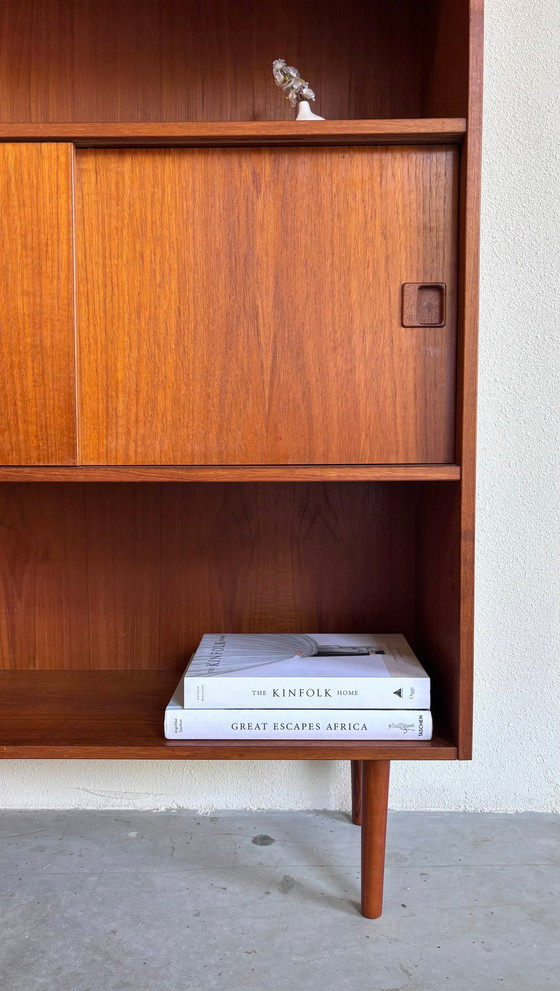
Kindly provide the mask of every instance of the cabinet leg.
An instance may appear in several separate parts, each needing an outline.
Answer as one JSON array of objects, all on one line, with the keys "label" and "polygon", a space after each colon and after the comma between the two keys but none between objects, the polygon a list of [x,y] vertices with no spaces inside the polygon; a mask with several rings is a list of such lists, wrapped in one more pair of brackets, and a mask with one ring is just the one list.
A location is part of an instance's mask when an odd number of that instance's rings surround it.
[{"label": "cabinet leg", "polygon": [[361,826],[362,822],[362,760],[351,760],[351,779],[352,801],[352,822],[356,825]]},{"label": "cabinet leg", "polygon": [[361,846],[361,885],[362,889],[361,908],[362,914],[367,918],[378,918],[382,911],[386,832],[389,783],[390,760],[363,760],[362,765],[362,823]]}]

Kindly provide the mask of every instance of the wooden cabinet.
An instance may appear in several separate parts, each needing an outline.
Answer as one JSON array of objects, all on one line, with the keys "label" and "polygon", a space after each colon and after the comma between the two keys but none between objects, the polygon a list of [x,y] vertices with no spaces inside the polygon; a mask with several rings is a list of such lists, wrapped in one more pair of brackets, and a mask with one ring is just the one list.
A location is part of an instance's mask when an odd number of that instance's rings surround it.
[{"label": "wooden cabinet", "polygon": [[[0,181],[3,233],[0,279],[0,681],[0,757],[175,758],[352,760],[355,821],[363,820],[363,913],[380,914],[389,760],[469,759],[472,733],[473,573],[475,426],[482,31],[482,0],[325,0],[320,12],[282,0],[246,0],[236,9],[224,0],[4,0],[0,38]],[[402,631],[432,676],[434,738],[420,742],[164,741],[162,709],[202,632],[334,631]],[[296,122],[271,81],[271,61],[281,55],[300,67],[316,88],[322,121]]]},{"label": "wooden cabinet", "polygon": [[[77,265],[79,457],[84,464],[300,464],[453,462],[454,452],[456,265],[458,152],[455,147],[433,147],[90,150],[77,152]],[[445,326],[402,327],[402,283],[444,283],[447,300]]]}]

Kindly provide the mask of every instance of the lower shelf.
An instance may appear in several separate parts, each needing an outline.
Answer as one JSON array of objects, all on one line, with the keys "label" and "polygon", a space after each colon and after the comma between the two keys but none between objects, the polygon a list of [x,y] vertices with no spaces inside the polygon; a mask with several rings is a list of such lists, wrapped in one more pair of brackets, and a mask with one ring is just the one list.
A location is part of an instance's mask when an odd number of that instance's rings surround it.
[{"label": "lower shelf", "polygon": [[0,671],[0,758],[226,759],[330,759],[451,760],[457,758],[457,748],[443,736],[436,734],[430,742],[409,741],[324,741],[166,741],[163,736],[163,711],[177,683],[181,672],[120,670],[70,671]]},{"label": "lower shelf", "polygon": [[455,481],[461,478],[461,467],[455,464],[321,465],[294,465],[172,466],[83,466],[0,466],[0,482],[253,482],[406,481]]}]

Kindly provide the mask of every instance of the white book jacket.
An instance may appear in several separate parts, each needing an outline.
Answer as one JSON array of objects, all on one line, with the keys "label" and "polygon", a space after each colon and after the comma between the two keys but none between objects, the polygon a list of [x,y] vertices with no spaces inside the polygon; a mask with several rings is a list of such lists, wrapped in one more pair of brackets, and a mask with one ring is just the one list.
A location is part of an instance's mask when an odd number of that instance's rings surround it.
[{"label": "white book jacket", "polygon": [[205,634],[184,673],[184,708],[197,709],[430,709],[430,678],[402,634]]},{"label": "white book jacket", "polygon": [[284,710],[262,709],[239,710],[233,709],[188,709],[183,707],[183,682],[181,681],[165,712],[164,731],[166,739],[203,740],[388,740],[430,740],[432,735],[432,716],[428,710],[392,710],[380,709],[360,710],[290,709]]}]

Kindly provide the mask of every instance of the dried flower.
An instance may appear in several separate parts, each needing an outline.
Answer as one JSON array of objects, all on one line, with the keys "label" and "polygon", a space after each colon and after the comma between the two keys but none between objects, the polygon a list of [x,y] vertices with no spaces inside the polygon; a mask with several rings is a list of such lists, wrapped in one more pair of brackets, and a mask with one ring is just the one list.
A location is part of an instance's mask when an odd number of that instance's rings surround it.
[{"label": "dried flower", "polygon": [[292,66],[288,66],[285,60],[281,59],[276,59],[273,63],[273,73],[276,84],[280,88],[287,94],[286,98],[294,109],[299,102],[315,100],[315,94],[307,82],[301,78],[297,69]]}]

